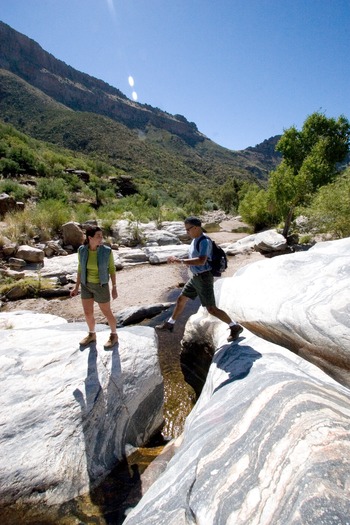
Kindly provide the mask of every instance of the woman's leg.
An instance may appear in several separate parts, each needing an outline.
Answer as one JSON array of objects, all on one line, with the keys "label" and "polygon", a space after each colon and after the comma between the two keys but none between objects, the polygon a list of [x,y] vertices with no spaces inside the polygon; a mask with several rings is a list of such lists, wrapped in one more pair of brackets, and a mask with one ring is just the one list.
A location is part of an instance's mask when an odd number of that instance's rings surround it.
[{"label": "woman's leg", "polygon": [[107,319],[111,332],[110,336],[108,340],[104,345],[104,350],[112,350],[117,343],[118,345],[118,336],[116,332],[116,319],[112,311],[110,302],[106,303],[99,303],[99,306],[102,312]]},{"label": "woman's leg", "polygon": [[111,303],[109,302],[107,303],[98,303],[101,310],[103,314],[106,318],[108,322],[112,334],[116,334],[116,326],[117,324],[116,319],[111,309]]},{"label": "woman's leg", "polygon": [[82,299],[82,304],[84,312],[86,322],[88,326],[89,332],[93,332],[95,331],[95,327],[94,306],[94,301],[93,297],[88,299]]}]

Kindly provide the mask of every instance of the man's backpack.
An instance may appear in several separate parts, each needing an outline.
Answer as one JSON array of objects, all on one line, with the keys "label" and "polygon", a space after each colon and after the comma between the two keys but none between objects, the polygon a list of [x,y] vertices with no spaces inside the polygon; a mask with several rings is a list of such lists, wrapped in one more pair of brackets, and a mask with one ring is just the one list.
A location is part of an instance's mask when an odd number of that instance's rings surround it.
[{"label": "man's backpack", "polygon": [[196,247],[197,251],[199,251],[199,246],[202,239],[207,238],[211,241],[212,247],[212,251],[211,256],[207,259],[211,267],[211,272],[214,277],[220,277],[223,272],[227,269],[228,263],[226,254],[223,249],[216,244],[213,240],[208,237],[203,235],[198,239]]}]

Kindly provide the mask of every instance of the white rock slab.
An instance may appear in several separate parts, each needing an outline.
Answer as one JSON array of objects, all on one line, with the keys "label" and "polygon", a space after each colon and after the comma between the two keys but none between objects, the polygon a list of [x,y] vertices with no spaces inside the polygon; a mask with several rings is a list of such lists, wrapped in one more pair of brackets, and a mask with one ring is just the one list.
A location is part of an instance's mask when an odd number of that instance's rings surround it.
[{"label": "white rock slab", "polygon": [[189,249],[188,245],[179,244],[181,245],[155,246],[146,247],[143,249],[148,259],[151,264],[159,264],[166,263],[169,256],[175,256],[180,258],[184,258],[188,257]]},{"label": "white rock slab", "polygon": [[225,344],[216,352],[200,399],[187,419],[182,444],[169,463],[166,469],[124,521],[124,525],[250,525],[293,524],[324,525],[348,523],[350,487],[350,392],[313,365],[295,355],[244,330],[239,342],[231,345]]},{"label": "white rock slab", "polygon": [[189,242],[189,237],[187,232],[186,231],[183,221],[163,221],[161,225],[162,229],[171,232],[183,242]]},{"label": "white rock slab", "polygon": [[228,255],[235,255],[249,251],[254,250],[264,253],[277,252],[285,250],[287,247],[287,243],[285,238],[275,230],[269,230],[244,237],[233,243],[226,246],[225,251]]},{"label": "white rock slab", "polygon": [[2,373],[0,413],[0,508],[23,504],[50,505],[64,502],[88,491],[104,477],[124,455],[128,447],[142,446],[163,423],[163,382],[159,367],[156,335],[152,328],[139,326],[119,329],[119,346],[109,352],[103,351],[103,343],[108,340],[109,330],[104,324],[98,327],[97,344],[80,352],[78,343],[86,333],[85,323],[68,323],[63,319],[45,314],[22,312],[0,313],[0,362]]},{"label": "white rock slab", "polygon": [[148,257],[142,248],[135,248],[121,247],[118,251],[123,267],[132,266],[132,265],[149,263]]},{"label": "white rock slab", "polygon": [[229,312],[232,317],[238,319],[249,329],[259,335],[288,348],[321,367],[346,386],[350,387],[350,238],[339,240],[319,243],[309,250],[255,262],[242,268],[230,279],[217,280],[216,291],[220,307]]},{"label": "white rock slab", "polygon": [[181,242],[178,237],[174,234],[165,230],[155,230],[157,231],[146,232],[145,236],[147,244],[156,244],[160,246],[175,245]]}]

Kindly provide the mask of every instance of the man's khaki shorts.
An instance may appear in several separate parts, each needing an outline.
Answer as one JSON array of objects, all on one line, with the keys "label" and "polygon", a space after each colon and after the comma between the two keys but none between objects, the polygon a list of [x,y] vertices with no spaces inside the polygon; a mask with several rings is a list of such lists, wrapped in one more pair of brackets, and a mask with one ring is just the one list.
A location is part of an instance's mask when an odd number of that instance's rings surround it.
[{"label": "man's khaki shorts", "polygon": [[193,276],[189,279],[180,294],[191,299],[194,299],[198,296],[203,307],[216,306],[214,291],[214,279],[212,273],[208,271]]},{"label": "man's khaki shorts", "polygon": [[81,284],[81,299],[94,299],[98,303],[106,303],[110,302],[110,292],[108,284],[101,285],[96,283],[89,283],[89,282],[85,284],[87,285]]}]

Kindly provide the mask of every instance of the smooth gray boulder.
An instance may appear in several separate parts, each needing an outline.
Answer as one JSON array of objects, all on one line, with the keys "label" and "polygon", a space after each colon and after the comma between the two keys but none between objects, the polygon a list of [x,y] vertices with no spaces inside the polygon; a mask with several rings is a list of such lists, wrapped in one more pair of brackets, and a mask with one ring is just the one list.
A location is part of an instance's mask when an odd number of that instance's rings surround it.
[{"label": "smooth gray boulder", "polygon": [[82,243],[83,245],[85,235],[79,223],[71,221],[62,225],[62,229],[63,243],[66,246],[71,246],[76,250]]},{"label": "smooth gray boulder", "polygon": [[117,326],[127,326],[127,325],[140,323],[146,319],[151,319],[170,307],[175,303],[168,302],[163,303],[157,303],[152,305],[148,305],[138,306],[126,308],[116,314]]},{"label": "smooth gray boulder", "polygon": [[81,352],[78,343],[86,334],[86,323],[67,323],[64,319],[46,314],[23,312],[0,313],[0,359],[2,374],[2,399],[0,407],[0,447],[2,459],[0,463],[0,511],[9,512],[21,505],[53,505],[68,501],[87,492],[98,483],[115,467],[119,460],[135,448],[144,445],[163,424],[163,381],[159,367],[156,336],[153,328],[140,326],[118,329],[119,345],[109,352],[103,350],[103,344],[108,340],[109,330],[105,325],[98,325],[97,343]]},{"label": "smooth gray boulder", "polygon": [[229,312],[232,317],[238,319],[250,330],[256,334],[289,349],[320,367],[345,386],[350,387],[350,237],[339,240],[319,243],[307,251],[262,260],[241,268],[231,279],[219,279],[216,284],[216,291],[221,308]]},{"label": "smooth gray boulder", "polygon": [[167,262],[168,257],[175,256],[180,258],[184,258],[188,257],[189,246],[184,244],[177,245],[159,246],[155,246],[145,247],[143,250],[147,257],[150,264],[162,264]]},{"label": "smooth gray boulder", "polygon": [[233,243],[225,245],[225,252],[229,255],[235,255],[249,251],[258,251],[264,254],[283,251],[287,249],[287,242],[285,238],[275,230],[268,230],[266,231],[244,237]]},{"label": "smooth gray boulder", "polygon": [[26,245],[22,245],[20,246],[19,246],[16,252],[16,258],[21,259],[22,259],[26,262],[31,263],[42,263],[45,255],[43,250],[30,246]]}]

